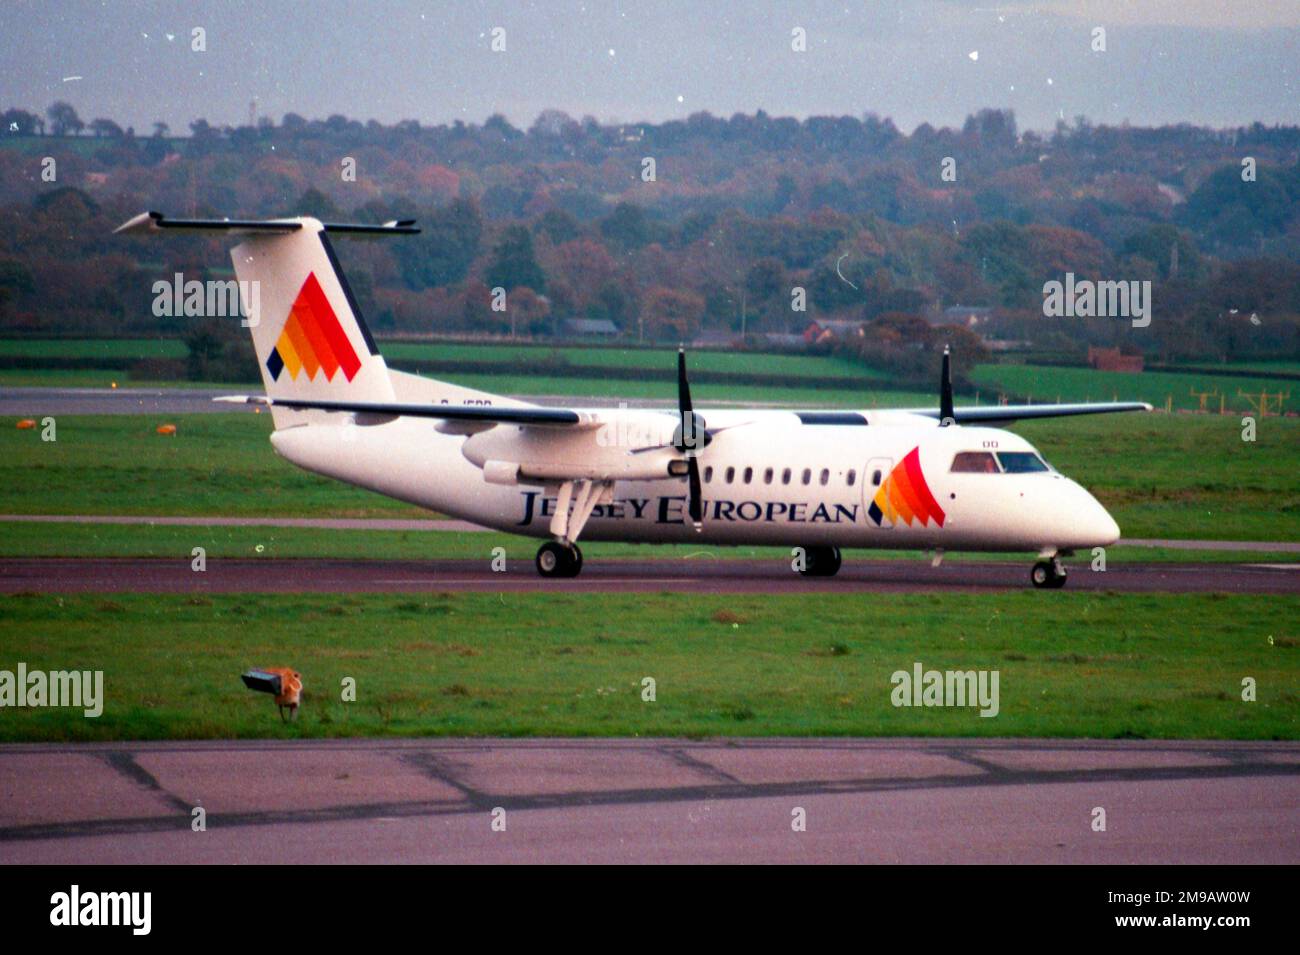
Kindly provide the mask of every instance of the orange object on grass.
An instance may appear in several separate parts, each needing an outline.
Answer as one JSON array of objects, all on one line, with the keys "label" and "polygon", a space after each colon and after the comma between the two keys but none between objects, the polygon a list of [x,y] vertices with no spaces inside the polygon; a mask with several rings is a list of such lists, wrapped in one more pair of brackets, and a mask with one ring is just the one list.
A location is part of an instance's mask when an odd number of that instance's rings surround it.
[{"label": "orange object on grass", "polygon": [[34,429],[36,426],[36,421],[33,419],[23,419],[18,421],[16,427],[21,430]]},{"label": "orange object on grass", "polygon": [[176,432],[176,426],[173,424],[164,424],[157,427],[157,433],[161,435],[174,435]]}]

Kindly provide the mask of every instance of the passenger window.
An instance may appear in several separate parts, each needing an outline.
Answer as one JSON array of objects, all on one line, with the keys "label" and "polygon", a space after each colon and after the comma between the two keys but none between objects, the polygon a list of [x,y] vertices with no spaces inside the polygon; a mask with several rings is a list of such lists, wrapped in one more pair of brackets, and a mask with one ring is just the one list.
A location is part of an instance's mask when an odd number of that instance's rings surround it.
[{"label": "passenger window", "polygon": [[879,468],[873,471],[872,478],[872,486],[880,486],[882,479],[882,472]]},{"label": "passenger window", "polygon": [[784,468],[782,475],[782,483],[787,485],[790,484],[792,477],[792,472],[790,468]]},{"label": "passenger window", "polygon": [[999,469],[997,462],[992,454],[988,452],[960,452],[954,456],[950,472],[957,473],[998,473]]},{"label": "passenger window", "polygon": [[713,473],[713,466],[707,466],[704,471],[704,483],[710,483],[712,479]]},{"label": "passenger window", "polygon": [[1049,469],[1045,462],[1036,454],[1031,452],[998,452],[998,458],[1005,472],[1010,473],[1031,473],[1048,471]]},{"label": "passenger window", "polygon": [[764,474],[764,483],[769,485],[773,483],[774,472],[773,468],[770,467],[765,469]]},{"label": "passenger window", "polygon": [[747,484],[752,483],[753,471],[752,467],[746,467],[743,472],[743,482]]},{"label": "passenger window", "polygon": [[824,486],[828,485],[830,473],[828,469],[822,469],[820,476],[820,484]]},{"label": "passenger window", "polygon": [[735,467],[727,467],[725,474],[725,481],[729,484],[734,482],[735,472]]},{"label": "passenger window", "polygon": [[851,487],[855,485],[856,479],[856,472],[854,469],[850,469],[847,473],[846,478],[846,484]]},{"label": "passenger window", "polygon": [[811,469],[805,469],[802,474],[802,482],[805,486],[811,483]]}]

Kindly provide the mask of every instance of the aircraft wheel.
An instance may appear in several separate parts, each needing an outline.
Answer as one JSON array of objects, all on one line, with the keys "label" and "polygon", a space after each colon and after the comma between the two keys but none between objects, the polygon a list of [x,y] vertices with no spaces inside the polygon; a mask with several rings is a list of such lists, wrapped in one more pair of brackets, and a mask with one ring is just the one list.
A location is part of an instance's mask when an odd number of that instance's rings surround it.
[{"label": "aircraft wheel", "polygon": [[839,547],[810,547],[805,549],[805,568],[799,573],[807,577],[830,577],[835,575],[841,567],[842,557]]},{"label": "aircraft wheel", "polygon": [[1057,560],[1050,561],[1040,561],[1034,564],[1030,576],[1031,582],[1036,589],[1059,589],[1064,586],[1067,578],[1066,572]]},{"label": "aircraft wheel", "polygon": [[535,563],[539,575],[550,578],[569,578],[577,576],[582,566],[582,552],[574,545],[565,545],[555,541],[548,541],[539,547]]}]

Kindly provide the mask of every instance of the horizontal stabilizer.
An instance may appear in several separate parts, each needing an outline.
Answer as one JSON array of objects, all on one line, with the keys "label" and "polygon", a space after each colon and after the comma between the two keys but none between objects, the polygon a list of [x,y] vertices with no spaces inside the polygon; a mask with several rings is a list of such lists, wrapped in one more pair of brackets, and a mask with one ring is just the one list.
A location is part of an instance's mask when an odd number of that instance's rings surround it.
[{"label": "horizontal stabilizer", "polygon": [[[150,211],[137,215],[115,230],[113,234],[153,234],[169,230],[221,232],[231,234],[286,234],[301,230],[304,224],[298,219],[248,220],[216,219],[171,219],[158,212]],[[372,235],[399,234],[418,234],[421,230],[414,224],[416,220],[396,220],[382,225],[358,223],[323,223],[323,231],[328,233]]]},{"label": "horizontal stabilizer", "polygon": [[219,402],[242,403],[299,410],[314,410],[366,414],[389,417],[408,416],[460,421],[556,426],[593,424],[577,412],[567,409],[532,407],[502,407],[454,405],[272,398],[261,396],[226,396],[212,399]]}]

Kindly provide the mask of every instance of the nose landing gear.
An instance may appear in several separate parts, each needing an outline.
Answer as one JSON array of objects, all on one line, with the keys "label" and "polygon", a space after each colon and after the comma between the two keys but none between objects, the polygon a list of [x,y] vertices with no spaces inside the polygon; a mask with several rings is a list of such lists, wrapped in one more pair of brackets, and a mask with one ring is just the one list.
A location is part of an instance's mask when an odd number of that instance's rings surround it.
[{"label": "nose landing gear", "polygon": [[539,548],[536,557],[536,567],[539,574],[544,577],[555,578],[572,578],[578,575],[582,567],[582,553],[576,544],[565,544],[555,541],[548,541]]},{"label": "nose landing gear", "polygon": [[1053,557],[1049,560],[1041,560],[1034,564],[1030,576],[1031,582],[1036,589],[1060,589],[1065,585],[1067,577],[1066,570],[1057,557]]},{"label": "nose landing gear", "polygon": [[803,576],[812,577],[830,577],[835,575],[841,567],[842,560],[840,548],[832,546],[826,547],[819,546],[805,548],[805,567],[799,571]]}]

